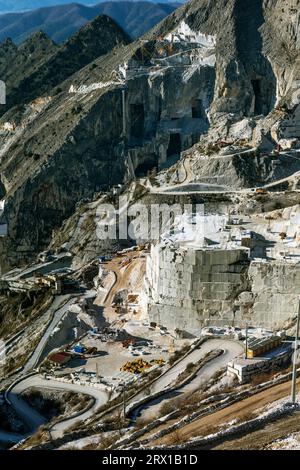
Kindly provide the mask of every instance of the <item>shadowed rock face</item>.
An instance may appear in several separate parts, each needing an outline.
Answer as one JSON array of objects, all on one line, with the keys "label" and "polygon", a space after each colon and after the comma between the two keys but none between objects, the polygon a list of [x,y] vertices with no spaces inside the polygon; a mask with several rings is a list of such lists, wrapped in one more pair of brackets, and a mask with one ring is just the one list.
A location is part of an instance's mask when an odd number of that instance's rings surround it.
[{"label": "shadowed rock face", "polygon": [[[214,112],[240,112],[244,115],[251,115],[254,111],[258,114],[267,114],[275,103],[276,89],[276,80],[270,62],[263,52],[264,42],[260,29],[265,21],[265,6],[262,0],[247,1],[239,0],[221,0],[213,1],[206,0],[198,2],[191,2],[171,15],[158,29],[160,33],[166,23],[170,27],[180,21],[179,16],[184,16],[186,22],[191,28],[216,37],[216,83],[215,98],[212,108]],[[258,102],[255,109],[255,97]]]},{"label": "shadowed rock face", "polygon": [[268,59],[263,53],[263,39],[261,35],[260,29],[264,22],[263,2],[260,0],[235,0],[233,10],[233,29],[236,52],[235,57],[231,59],[227,66],[225,73],[223,88],[221,89],[217,100],[215,104],[217,110],[229,112],[234,112],[241,106],[244,115],[251,115],[268,114],[275,104],[276,92],[276,80],[270,63]]},{"label": "shadowed rock face", "polygon": [[[297,7],[297,1],[229,0],[194,0],[177,10],[142,39],[125,46],[127,38],[109,19],[101,19],[85,28],[62,48],[49,44],[54,49],[9,95],[10,104],[14,104],[1,119],[0,126],[9,121],[16,125],[14,131],[1,131],[0,165],[1,177],[6,193],[6,203],[2,221],[8,224],[8,237],[0,240],[0,263],[4,269],[30,259],[50,242],[53,229],[58,229],[63,221],[73,214],[77,202],[126,179],[135,169],[139,175],[155,166],[160,168],[173,162],[173,158],[196,143],[207,130],[218,123],[221,113],[236,122],[247,116],[267,115],[280,101],[286,104],[294,92],[293,85],[297,78],[297,67],[292,68],[292,56],[294,63],[299,50],[296,20],[289,25],[290,11]],[[10,43],[5,46],[7,56],[18,53],[14,45]],[[102,40],[99,32],[103,21],[108,29],[100,32],[107,41]],[[106,55],[102,55],[117,44],[122,44]],[[122,89],[125,89],[125,108],[122,103]],[[123,129],[123,112],[127,129]]]},{"label": "shadowed rock face", "polygon": [[[9,242],[14,249],[3,248],[3,255],[5,262],[14,264],[19,259],[25,260],[33,254],[37,247],[46,246],[49,242],[53,228],[59,227],[62,221],[73,213],[77,201],[87,197],[92,197],[94,193],[109,184],[116,184],[120,179],[120,175],[124,174],[124,160],[111,152],[114,144],[118,144],[121,131],[120,126],[121,120],[116,109],[120,108],[120,93],[113,91],[108,94],[89,111],[88,116],[77,123],[75,135],[71,135],[61,143],[59,135],[53,135],[49,128],[48,142],[57,139],[59,144],[48,149],[49,154],[44,155],[41,147],[44,142],[40,142],[40,153],[30,154],[31,150],[27,150],[27,161],[20,160],[7,167],[5,173],[13,185],[10,189],[10,194],[5,196],[7,201],[2,220],[9,220]],[[34,141],[36,137],[36,128],[31,128]],[[105,119],[99,120],[100,115],[105,115]],[[48,115],[46,114],[44,125],[46,125]],[[34,146],[36,153],[37,145],[37,141]],[[29,172],[31,177],[26,177]]]},{"label": "shadowed rock face", "polygon": [[[102,14],[89,23],[60,47],[56,46],[51,39],[41,32],[36,33],[29,38],[18,48],[11,45],[7,54],[7,61],[4,60],[0,71],[2,80],[7,81],[7,106],[2,106],[0,110],[1,114],[13,106],[23,104],[49,92],[53,88],[90,62],[113,49],[117,45],[129,43],[129,36],[110,18]],[[9,51],[13,50],[13,54]]]},{"label": "shadowed rock face", "polygon": [[276,99],[284,98],[299,74],[299,23],[298,18],[299,0],[271,0],[267,1],[259,0],[202,0],[188,3],[176,11],[155,28],[155,34],[162,34],[166,28],[173,28],[183,17],[192,29],[200,30],[204,33],[216,35],[217,41],[216,53],[217,59],[217,77],[214,110],[219,111],[230,106],[233,113],[239,109],[246,115],[249,110],[249,99],[248,93],[253,97],[253,87],[250,80],[264,80],[261,84],[263,91],[268,90],[269,97],[266,101],[266,111],[270,111]]},{"label": "shadowed rock face", "polygon": [[[34,34],[18,47],[14,44],[12,40],[8,39],[0,45],[0,77],[6,84],[8,93],[12,89],[18,86],[19,82],[32,73],[40,62],[41,60],[45,60],[56,51],[57,47],[50,38],[48,38],[42,31]],[[2,106],[1,110],[2,115],[7,108]]]}]

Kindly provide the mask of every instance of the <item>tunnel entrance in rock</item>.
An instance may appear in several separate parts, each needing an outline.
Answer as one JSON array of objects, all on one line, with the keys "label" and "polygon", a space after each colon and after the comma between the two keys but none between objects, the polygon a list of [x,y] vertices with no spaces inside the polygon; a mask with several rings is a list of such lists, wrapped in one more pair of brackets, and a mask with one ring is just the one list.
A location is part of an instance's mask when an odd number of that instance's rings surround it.
[{"label": "tunnel entrance in rock", "polygon": [[131,104],[130,107],[130,133],[131,137],[133,137],[138,138],[143,136],[144,130],[144,120],[145,122],[144,108],[143,104]]},{"label": "tunnel entrance in rock", "polygon": [[256,80],[251,80],[251,82],[254,94],[254,114],[257,115],[263,114],[263,99],[261,87],[261,80],[259,79],[254,79]]},{"label": "tunnel entrance in rock", "polygon": [[136,177],[140,177],[147,176],[148,173],[154,170],[157,170],[158,166],[158,159],[156,155],[150,155],[147,160],[147,161],[144,162],[139,164],[135,170],[135,173]]},{"label": "tunnel entrance in rock", "polygon": [[169,157],[175,155],[180,155],[181,151],[181,137],[179,133],[173,133],[175,134],[170,134],[169,144],[168,146],[167,153],[167,157]]},{"label": "tunnel entrance in rock", "polygon": [[196,99],[192,101],[191,111],[192,109],[192,118],[206,119],[206,115],[202,99]]},{"label": "tunnel entrance in rock", "polygon": [[162,108],[161,100],[159,100],[158,111],[158,121],[159,121],[161,120]]}]

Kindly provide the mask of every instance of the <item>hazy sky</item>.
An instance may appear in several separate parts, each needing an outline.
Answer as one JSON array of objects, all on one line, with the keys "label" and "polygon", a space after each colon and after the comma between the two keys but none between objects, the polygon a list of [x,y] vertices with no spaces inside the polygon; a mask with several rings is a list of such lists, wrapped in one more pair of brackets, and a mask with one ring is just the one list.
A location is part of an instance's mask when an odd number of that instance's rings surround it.
[{"label": "hazy sky", "polygon": [[[13,0],[0,0],[0,12],[21,11],[30,9],[34,9],[47,6],[51,6],[61,4],[76,3],[80,3],[84,5],[94,5],[101,2],[103,0],[77,0],[79,1],[73,0]],[[179,3],[179,0],[149,0],[156,3]],[[118,0],[110,0],[113,1],[120,1]],[[140,1],[138,0],[130,0],[133,1]]]}]

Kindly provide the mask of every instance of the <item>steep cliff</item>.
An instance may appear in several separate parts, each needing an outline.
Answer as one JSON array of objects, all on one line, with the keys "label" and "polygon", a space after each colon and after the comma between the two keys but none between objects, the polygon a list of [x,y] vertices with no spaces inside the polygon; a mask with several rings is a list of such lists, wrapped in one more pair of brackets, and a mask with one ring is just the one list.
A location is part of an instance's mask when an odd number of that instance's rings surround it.
[{"label": "steep cliff", "polygon": [[[41,32],[39,32],[34,34],[18,47],[14,44],[12,40],[8,39],[0,45],[0,73],[1,79],[5,81],[8,91],[18,87],[20,81],[32,74],[42,61],[44,61],[54,53],[58,48],[48,36]],[[2,114],[5,109],[1,109]]]},{"label": "steep cliff", "polygon": [[[0,241],[1,262],[3,269],[27,260],[50,242],[53,229],[58,229],[63,221],[72,214],[78,201],[135,176],[146,175],[149,170],[169,167],[179,159],[181,152],[190,150],[196,158],[200,157],[205,140],[217,141],[223,138],[247,139],[255,148],[260,145],[263,133],[269,133],[273,147],[288,134],[289,139],[300,137],[297,121],[298,90],[297,69],[299,25],[298,0],[227,0],[193,0],[172,14],[141,39],[127,45],[125,35],[109,20],[101,17],[56,51],[8,97],[9,103],[26,102],[22,109],[12,107],[2,118],[0,125],[5,128],[1,135],[1,178],[6,200],[2,222],[8,224],[8,236]],[[235,159],[233,166],[239,180],[237,185],[253,184],[253,178],[262,181],[260,157],[249,180],[238,170],[239,159]],[[108,24],[106,35],[107,43],[96,34],[103,22]],[[222,165],[212,168],[212,178],[224,173]],[[246,119],[247,129],[236,132],[235,126]],[[15,47],[8,43],[8,54],[14,54]],[[39,95],[45,95],[42,100],[29,101]],[[4,124],[8,121],[14,125],[10,131]],[[118,43],[111,53],[101,55]],[[267,172],[270,165],[266,162],[262,170]],[[285,175],[284,170],[273,174],[280,176]]]},{"label": "steep cliff", "polygon": [[7,82],[7,106],[1,108],[1,114],[14,105],[26,103],[42,95],[46,94],[53,88],[84,66],[100,56],[105,54],[119,44],[125,44],[129,42],[129,37],[112,19],[104,15],[100,15],[81,29],[64,44],[58,48],[44,33],[36,33],[24,42],[15,52],[15,56],[13,61],[8,60],[4,63],[2,79]]}]

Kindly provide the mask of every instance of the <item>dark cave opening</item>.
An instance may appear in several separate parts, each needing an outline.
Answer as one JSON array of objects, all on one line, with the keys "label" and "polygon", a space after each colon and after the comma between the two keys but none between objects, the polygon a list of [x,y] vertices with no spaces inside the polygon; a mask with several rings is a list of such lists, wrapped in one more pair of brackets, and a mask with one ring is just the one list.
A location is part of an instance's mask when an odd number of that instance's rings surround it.
[{"label": "dark cave opening", "polygon": [[180,155],[181,151],[181,137],[179,133],[173,133],[175,134],[170,134],[169,144],[168,146],[167,153],[167,157],[169,157],[173,155]]},{"label": "dark cave opening", "polygon": [[206,119],[206,114],[204,108],[202,99],[196,99],[192,101],[192,105],[191,109],[192,113],[192,118],[195,118]]},{"label": "dark cave opening", "polygon": [[139,164],[135,170],[135,174],[137,178],[138,177],[147,176],[149,172],[152,172],[153,170],[157,170],[158,166],[158,159],[156,155],[152,155],[148,157],[147,161],[144,162]]},{"label": "dark cave opening", "polygon": [[159,122],[161,120],[162,108],[161,100],[159,100],[158,113],[158,118],[157,118]]},{"label": "dark cave opening", "polygon": [[130,133],[132,137],[139,138],[143,136],[144,132],[144,120],[145,122],[144,108],[143,104],[131,104],[130,107]]},{"label": "dark cave opening", "polygon": [[263,98],[261,88],[261,80],[257,79],[253,80],[251,80],[251,82],[254,94],[254,113],[255,115],[259,115],[263,114],[264,109],[263,108]]}]

